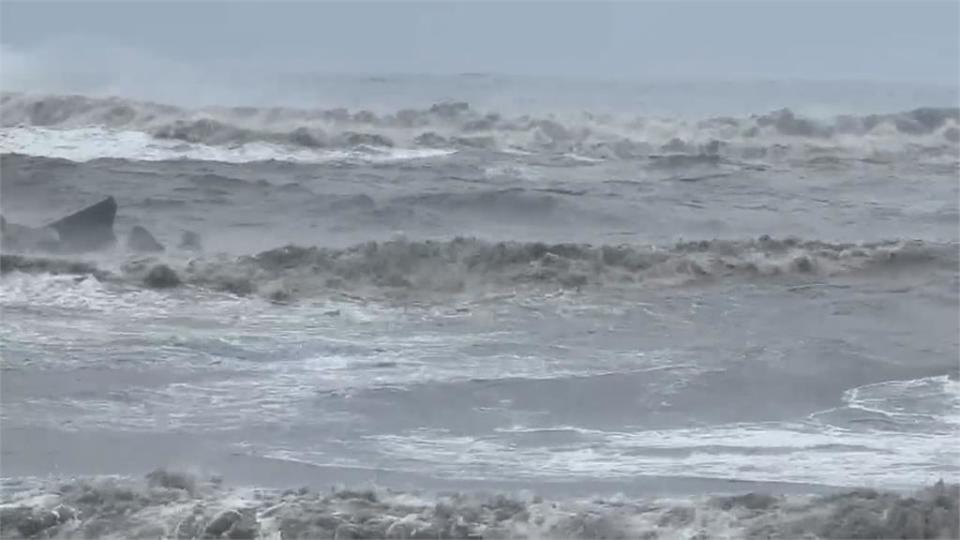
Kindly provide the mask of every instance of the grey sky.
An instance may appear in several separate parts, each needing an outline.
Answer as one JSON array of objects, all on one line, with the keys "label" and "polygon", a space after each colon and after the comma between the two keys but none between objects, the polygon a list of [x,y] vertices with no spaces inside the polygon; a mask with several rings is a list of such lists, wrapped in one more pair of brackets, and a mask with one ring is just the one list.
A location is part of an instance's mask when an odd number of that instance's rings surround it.
[{"label": "grey sky", "polygon": [[835,79],[884,80],[956,84],[958,77],[960,21],[960,1],[755,2],[573,3],[330,3],[168,2],[164,3],[16,2],[5,0],[0,5],[0,39],[6,55],[42,51],[77,69],[110,67],[110,53],[121,50],[196,67],[241,65],[316,72],[427,73],[487,72],[639,80],[686,79]]}]

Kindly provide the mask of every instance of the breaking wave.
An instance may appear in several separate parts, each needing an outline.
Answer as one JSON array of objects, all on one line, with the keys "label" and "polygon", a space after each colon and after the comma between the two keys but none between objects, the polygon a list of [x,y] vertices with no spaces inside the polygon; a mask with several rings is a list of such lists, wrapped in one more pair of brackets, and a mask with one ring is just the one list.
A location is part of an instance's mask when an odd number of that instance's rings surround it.
[{"label": "breaking wave", "polygon": [[905,112],[859,116],[844,115],[825,120],[802,117],[787,109],[742,118],[722,117],[696,121],[656,118],[634,118],[589,114],[507,117],[495,112],[476,111],[466,102],[439,103],[425,109],[403,109],[389,115],[343,109],[313,110],[284,108],[216,107],[196,110],[116,98],[94,98],[78,96],[41,96],[5,92],[0,101],[0,125],[7,129],[23,127],[69,129],[96,127],[149,134],[154,140],[214,146],[256,144],[268,144],[301,149],[387,148],[520,150],[537,153],[570,154],[592,159],[630,159],[656,157],[665,154],[721,156],[733,159],[770,159],[820,156],[835,153],[861,159],[920,149],[956,157],[960,140],[960,108],[921,108]]},{"label": "breaking wave", "polygon": [[239,144],[221,145],[179,141],[171,138],[157,138],[141,131],[121,130],[94,126],[74,129],[57,129],[38,127],[16,127],[0,129],[0,150],[7,155],[20,154],[62,159],[78,162],[109,158],[145,161],[192,160],[240,163],[274,161],[308,163],[341,162],[388,162],[447,156],[452,150],[426,148],[395,148],[360,144],[346,148],[311,148],[286,144],[282,141],[268,142],[252,140]]},{"label": "breaking wave", "polygon": [[127,262],[117,271],[108,271],[80,261],[12,254],[1,255],[0,272],[14,272],[94,275],[99,279],[141,284],[158,289],[188,284],[241,295],[260,294],[282,302],[340,291],[386,291],[400,295],[473,292],[494,289],[612,288],[650,285],[665,286],[733,279],[768,278],[776,276],[822,276],[861,272],[910,270],[932,266],[954,271],[958,263],[957,244],[899,240],[865,244],[842,244],[763,237],[751,241],[717,240],[678,243],[672,246],[651,247],[523,242],[491,242],[474,238],[458,238],[448,241],[412,241],[404,239],[365,243],[342,249],[291,245],[243,257],[209,256],[178,263],[175,259],[138,258]]},{"label": "breaking wave", "polygon": [[754,492],[727,496],[649,499],[597,498],[590,500],[545,500],[536,496],[458,493],[438,496],[371,488],[355,490],[341,488],[319,493],[308,488],[288,491],[224,487],[219,478],[205,479],[187,474],[157,469],[142,479],[119,477],[80,478],[60,483],[22,479],[4,479],[0,524],[3,538],[132,538],[522,538],[701,538],[724,537],[805,538],[956,538],[958,534],[960,487],[940,482],[910,495],[863,489],[827,495],[799,495],[781,496]]}]

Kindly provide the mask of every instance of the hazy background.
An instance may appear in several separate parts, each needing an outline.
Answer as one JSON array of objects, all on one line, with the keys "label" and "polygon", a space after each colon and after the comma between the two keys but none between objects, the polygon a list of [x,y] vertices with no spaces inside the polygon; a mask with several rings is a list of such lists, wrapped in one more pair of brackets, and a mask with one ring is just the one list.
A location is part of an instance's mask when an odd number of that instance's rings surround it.
[{"label": "hazy background", "polygon": [[[3,89],[54,92],[113,93],[170,101],[223,101],[229,97],[242,102],[291,97],[291,82],[314,85],[326,74],[450,74],[477,73],[659,83],[666,81],[868,81],[937,88],[949,103],[958,84],[960,1],[787,1],[755,2],[712,1],[608,3],[486,2],[455,3],[365,2],[343,3],[159,2],[5,2],[0,5],[0,36]],[[354,98],[364,90],[350,89],[340,99]],[[391,88],[392,96],[408,90]]]}]

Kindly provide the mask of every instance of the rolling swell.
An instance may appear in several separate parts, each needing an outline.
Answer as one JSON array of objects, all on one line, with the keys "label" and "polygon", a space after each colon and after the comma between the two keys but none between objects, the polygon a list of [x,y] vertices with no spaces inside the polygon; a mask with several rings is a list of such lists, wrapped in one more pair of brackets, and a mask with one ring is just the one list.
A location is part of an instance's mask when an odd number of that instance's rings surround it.
[{"label": "rolling swell", "polygon": [[940,482],[910,495],[863,489],[821,496],[776,496],[751,492],[742,495],[664,499],[555,501],[534,497],[458,493],[435,496],[397,492],[380,489],[315,491],[224,488],[218,480],[204,480],[188,474],[158,470],[143,479],[97,477],[78,479],[55,485],[5,486],[0,518],[3,538],[143,537],[166,538],[501,538],[884,538],[957,538],[960,488]]},{"label": "rolling swell", "polygon": [[343,109],[311,110],[285,108],[215,107],[198,110],[113,98],[93,98],[78,96],[42,96],[5,93],[0,104],[2,127],[29,126],[68,129],[94,125],[114,129],[142,131],[161,139],[213,145],[239,145],[260,142],[304,148],[342,148],[358,146],[520,150],[533,152],[568,153],[602,159],[633,159],[664,154],[720,155],[732,158],[773,158],[792,153],[829,149],[868,156],[877,151],[908,151],[917,146],[955,157],[957,143],[960,139],[960,108],[920,108],[904,112],[861,116],[843,115],[827,119],[806,118],[786,109],[741,118],[721,117],[690,121],[676,119],[597,116],[588,113],[543,117],[508,117],[495,112],[479,112],[464,102],[440,103],[424,109],[403,109],[389,115]]},{"label": "rolling swell", "polygon": [[777,276],[817,276],[907,271],[930,267],[954,271],[958,263],[957,245],[916,241],[891,241],[867,244],[840,244],[792,239],[762,238],[743,241],[719,240],[680,243],[664,247],[651,247],[525,242],[490,242],[469,237],[446,241],[420,241],[398,240],[362,243],[345,249],[287,246],[244,257],[204,257],[177,264],[174,260],[138,259],[126,263],[119,272],[106,272],[88,263],[60,259],[4,254],[0,260],[0,271],[6,272],[91,274],[100,278],[161,288],[182,283],[241,295],[258,294],[277,300],[295,300],[341,291],[381,291],[405,295],[467,293],[495,289],[543,289],[568,288],[577,290],[645,286],[665,286],[735,279],[767,279]]}]

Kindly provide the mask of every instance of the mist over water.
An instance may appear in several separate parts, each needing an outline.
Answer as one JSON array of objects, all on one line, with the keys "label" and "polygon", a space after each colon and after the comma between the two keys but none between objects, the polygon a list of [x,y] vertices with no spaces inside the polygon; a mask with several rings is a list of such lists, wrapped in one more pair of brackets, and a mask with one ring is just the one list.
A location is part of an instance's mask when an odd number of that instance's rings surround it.
[{"label": "mist over water", "polygon": [[[713,26],[650,7],[559,7],[552,27],[534,30],[539,11],[524,5],[507,19],[469,3],[456,10],[397,3],[391,24],[370,20],[358,39],[351,9],[292,7],[269,25],[257,6],[241,5],[217,28],[215,4],[197,4],[176,42],[137,22],[174,16],[154,5],[60,7],[87,33],[36,24],[38,13],[3,4],[0,76],[0,207],[4,218],[0,270],[0,439],[3,445],[1,519],[3,537],[453,537],[458,538],[957,537],[959,396],[960,107],[949,56],[951,4],[904,11],[892,4],[870,15],[843,3],[827,19],[785,2],[792,26],[763,9],[732,3],[713,13]],[[47,226],[111,195],[117,204],[112,241],[93,251],[70,248],[70,232]],[[702,32],[669,47],[638,49],[680,21]],[[329,43],[346,44],[334,21],[353,31],[353,63],[337,63]],[[242,57],[251,27],[287,33]],[[448,44],[459,56],[430,47],[469,15],[474,23]],[[872,34],[848,46],[853,20],[887,33],[890,46]],[[802,22],[822,21],[818,45],[809,43]],[[746,46],[759,50],[751,72],[735,52]],[[650,28],[648,37],[630,37],[620,19]],[[813,51],[835,51],[814,74]],[[750,39],[726,37],[750,22]],[[478,42],[477,27],[502,38]]]}]

